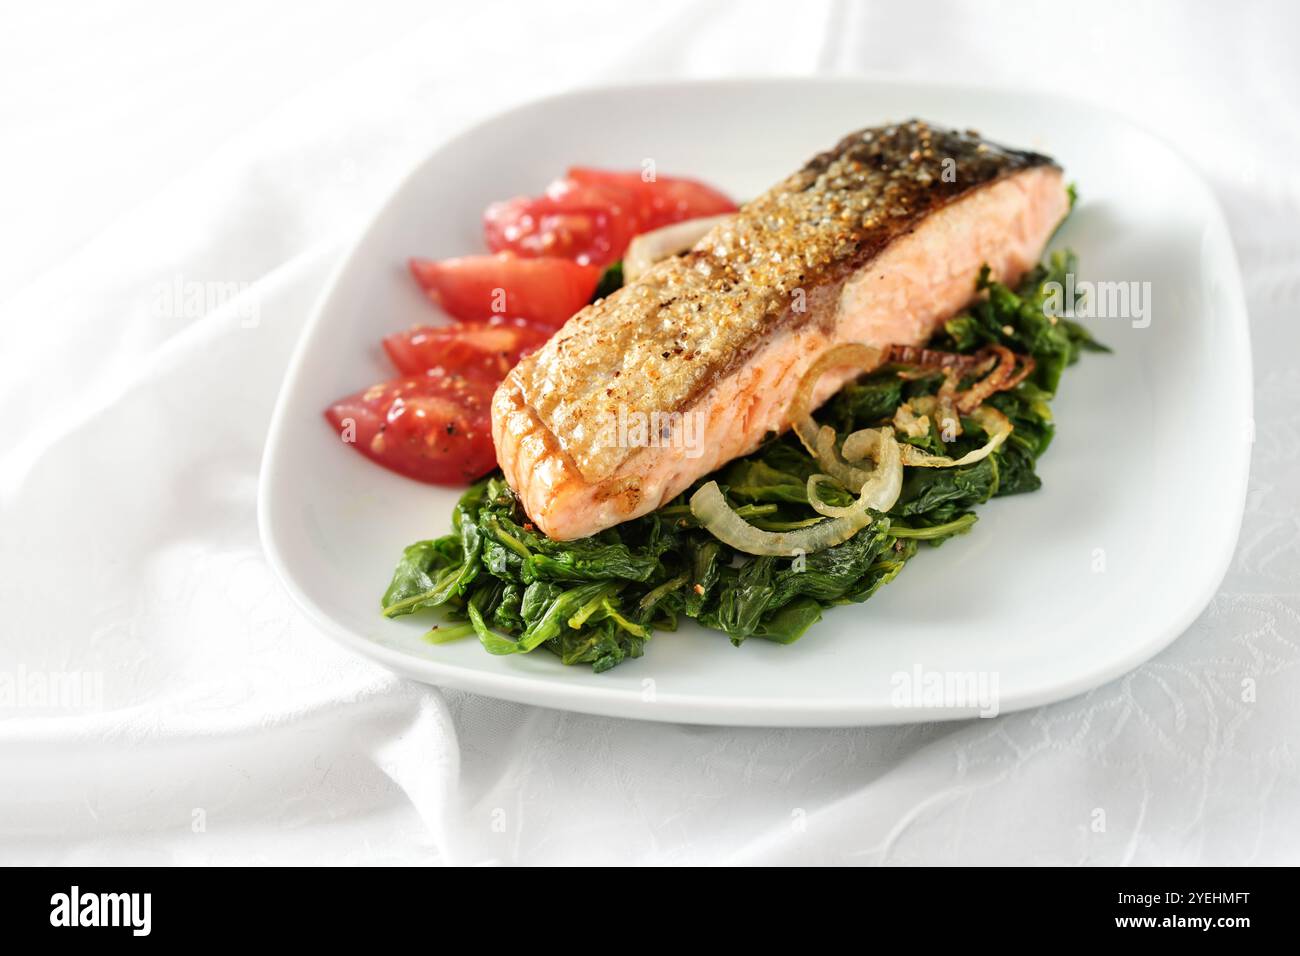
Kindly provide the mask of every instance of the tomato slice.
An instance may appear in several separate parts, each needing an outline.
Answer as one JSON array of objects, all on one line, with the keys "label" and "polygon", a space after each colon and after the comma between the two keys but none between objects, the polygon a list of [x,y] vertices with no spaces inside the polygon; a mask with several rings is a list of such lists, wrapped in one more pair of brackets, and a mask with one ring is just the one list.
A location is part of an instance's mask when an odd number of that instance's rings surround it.
[{"label": "tomato slice", "polygon": [[619,172],[574,166],[564,178],[552,183],[542,197],[518,197],[489,206],[484,216],[485,240],[493,251],[511,251],[521,256],[566,257],[582,264],[607,265],[619,259],[635,235],[679,221],[733,211],[738,207],[728,196],[703,183],[685,178],[659,176],[647,183],[639,172]]},{"label": "tomato slice", "polygon": [[572,167],[567,172],[567,180],[577,186],[609,190],[616,189],[634,197],[635,209],[639,224],[638,233],[681,221],[735,211],[739,207],[727,195],[697,180],[657,175],[650,181],[646,181],[639,172],[617,172],[584,167]]},{"label": "tomato slice", "polygon": [[566,258],[583,265],[604,266],[617,260],[637,231],[636,219],[626,205],[629,198],[600,187],[578,190],[554,191],[540,197],[519,197],[490,205],[484,215],[484,231],[486,244],[493,251],[510,251],[526,257],[546,256]]},{"label": "tomato slice", "polygon": [[496,255],[471,256],[437,261],[412,258],[409,263],[412,274],[431,299],[458,320],[475,321],[507,316],[526,319],[557,328],[589,302],[603,270],[598,266],[581,264],[562,258],[525,258],[504,253]]},{"label": "tomato slice", "polygon": [[385,337],[383,347],[400,373],[414,376],[437,367],[498,383],[527,354],[545,343],[553,331],[550,327],[538,326],[521,319],[494,319],[489,321],[443,326],[419,326]]},{"label": "tomato slice", "polygon": [[491,434],[490,403],[496,384],[483,379],[450,373],[440,368],[426,373],[386,382],[340,400],[325,410],[325,416],[345,441],[378,464],[416,480],[438,484],[465,484],[477,479],[497,466]]}]

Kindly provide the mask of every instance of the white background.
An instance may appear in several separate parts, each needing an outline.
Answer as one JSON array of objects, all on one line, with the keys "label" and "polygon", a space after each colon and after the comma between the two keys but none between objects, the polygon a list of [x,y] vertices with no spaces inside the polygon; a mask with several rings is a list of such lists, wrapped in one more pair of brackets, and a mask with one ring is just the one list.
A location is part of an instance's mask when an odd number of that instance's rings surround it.
[{"label": "white background", "polygon": [[[87,673],[103,692],[96,708],[47,707],[29,699],[0,706],[0,862],[285,863],[811,862],[1300,863],[1300,650],[1300,452],[1297,311],[1300,307],[1299,15],[1287,4],[705,3],[613,5],[244,2],[3,4],[0,63],[0,676]],[[664,77],[863,72],[1055,90],[1111,106],[1169,139],[1204,172],[1225,206],[1243,268],[1254,336],[1257,436],[1243,535],[1222,589],[1200,620],[1169,650],[1128,676],[1076,700],[995,720],[874,730],[739,730],[648,724],[553,712],[407,683],[334,647],[299,616],[263,562],[255,525],[255,487],[262,442],[290,347],[342,246],[402,172],[457,129],[511,104],[576,85]],[[155,307],[159,290],[177,281],[248,284],[242,298],[183,318]]]}]

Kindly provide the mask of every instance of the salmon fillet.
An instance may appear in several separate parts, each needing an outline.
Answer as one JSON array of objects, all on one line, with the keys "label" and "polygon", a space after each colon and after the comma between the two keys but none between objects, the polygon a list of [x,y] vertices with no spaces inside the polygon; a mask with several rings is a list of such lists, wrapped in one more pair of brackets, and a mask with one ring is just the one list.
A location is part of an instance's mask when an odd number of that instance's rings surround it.
[{"label": "salmon fillet", "polygon": [[[522,360],[495,392],[492,416],[498,462],[532,521],[554,540],[579,538],[655,510],[716,468],[755,449],[767,434],[788,428],[784,416],[803,373],[819,354],[835,344],[920,345],[972,299],[977,273],[986,262],[997,280],[1013,284],[1037,261],[1047,240],[1069,209],[1062,171],[1046,156],[996,146],[975,135],[914,121],[856,132],[711,230],[688,254],[657,264],[638,280],[577,313],[544,347]],[[822,377],[815,399],[819,405],[858,373],[848,369]]]}]

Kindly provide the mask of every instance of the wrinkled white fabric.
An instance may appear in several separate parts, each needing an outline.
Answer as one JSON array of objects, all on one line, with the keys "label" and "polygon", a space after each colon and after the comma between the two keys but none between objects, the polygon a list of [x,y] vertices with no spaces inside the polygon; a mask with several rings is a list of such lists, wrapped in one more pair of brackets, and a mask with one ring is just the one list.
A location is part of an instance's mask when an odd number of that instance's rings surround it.
[{"label": "wrinkled white fabric", "polygon": [[[143,0],[131,4],[33,5],[7,11],[0,39],[0,122],[5,170],[0,197],[0,675],[38,680],[0,709],[0,862],[127,863],[1255,863],[1300,861],[1300,480],[1300,370],[1300,187],[1291,171],[1300,148],[1298,10],[1280,4],[853,4],[813,0],[787,5],[663,2],[635,8],[510,4],[332,3],[170,5]],[[298,613],[263,561],[255,523],[256,478],[266,427],[290,349],[345,241],[409,165],[465,124],[527,98],[582,84],[649,78],[859,72],[1056,90],[1113,107],[1171,140],[1207,175],[1227,211],[1245,276],[1256,364],[1257,438],[1241,544],[1218,596],[1180,641],[1129,675],[1072,701],[987,721],[856,730],[758,730],[659,725],[550,711],[409,683],[335,647]],[[156,306],[160,288],[185,280],[239,283],[237,296],[184,317]],[[88,706],[39,700],[40,680],[89,674]]]}]

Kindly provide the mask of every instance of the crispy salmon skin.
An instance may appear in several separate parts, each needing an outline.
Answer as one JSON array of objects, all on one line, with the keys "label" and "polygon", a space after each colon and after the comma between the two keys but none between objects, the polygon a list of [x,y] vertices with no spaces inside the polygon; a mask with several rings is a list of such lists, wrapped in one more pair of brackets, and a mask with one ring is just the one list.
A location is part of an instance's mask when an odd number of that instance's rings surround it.
[{"label": "crispy salmon skin", "polygon": [[[913,121],[857,131],[715,227],[687,254],[661,262],[636,281],[577,313],[543,348],[522,360],[494,395],[492,418],[498,461],[531,518],[548,535],[561,541],[590,534],[658,508],[703,475],[757,447],[767,433],[785,429],[784,415],[804,370],[825,348],[848,341],[877,345],[919,345],[971,299],[978,270],[986,263],[999,281],[1014,282],[1031,266],[1069,207],[1061,169],[1045,155],[996,146],[976,135]],[[823,402],[853,374],[824,376],[816,399]]]}]

